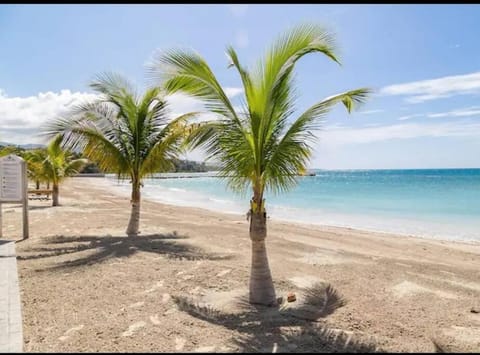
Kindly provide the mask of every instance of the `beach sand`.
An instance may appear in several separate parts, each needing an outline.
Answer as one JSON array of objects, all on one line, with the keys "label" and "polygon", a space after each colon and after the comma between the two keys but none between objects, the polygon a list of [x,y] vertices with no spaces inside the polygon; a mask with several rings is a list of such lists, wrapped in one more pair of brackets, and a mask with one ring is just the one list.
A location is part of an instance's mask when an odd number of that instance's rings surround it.
[{"label": "beach sand", "polygon": [[[28,352],[75,352],[118,351],[137,352],[314,351],[332,351],[338,342],[334,334],[342,334],[352,351],[371,346],[372,341],[379,350],[401,352],[434,351],[433,338],[448,351],[480,351],[480,312],[480,271],[480,244],[441,241],[360,231],[354,229],[303,225],[269,220],[267,245],[271,269],[278,298],[291,291],[300,296],[303,290],[318,281],[329,283],[346,302],[343,306],[313,323],[294,317],[277,317],[278,311],[249,308],[231,301],[247,292],[250,266],[250,243],[248,235],[248,223],[243,215],[222,214],[199,209],[166,205],[144,200],[142,204],[141,235],[137,238],[125,238],[125,232],[130,212],[128,197],[117,195],[98,178],[71,178],[61,186],[60,207],[50,207],[51,201],[30,201],[30,239],[16,244],[24,327],[24,350]],[[15,205],[3,205],[3,233],[9,239],[21,239],[21,209]],[[217,311],[206,308],[202,311],[177,300],[184,296],[214,307]],[[330,330],[319,334],[318,328]]]}]

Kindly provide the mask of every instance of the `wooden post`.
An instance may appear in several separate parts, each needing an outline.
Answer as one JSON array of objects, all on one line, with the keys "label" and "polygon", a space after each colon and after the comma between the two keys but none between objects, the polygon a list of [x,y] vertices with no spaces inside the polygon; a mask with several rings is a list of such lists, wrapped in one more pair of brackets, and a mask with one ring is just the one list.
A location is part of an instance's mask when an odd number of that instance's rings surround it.
[{"label": "wooden post", "polygon": [[29,235],[28,211],[28,184],[26,166],[26,162],[22,160],[22,173],[23,195],[23,239],[28,239]]}]

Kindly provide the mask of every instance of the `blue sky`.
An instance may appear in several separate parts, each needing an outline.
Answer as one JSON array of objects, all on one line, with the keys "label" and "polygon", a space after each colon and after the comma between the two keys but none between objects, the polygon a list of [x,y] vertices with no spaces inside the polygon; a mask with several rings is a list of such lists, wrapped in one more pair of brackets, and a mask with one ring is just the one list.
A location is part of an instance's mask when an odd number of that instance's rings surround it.
[{"label": "blue sky", "polygon": [[[248,65],[254,64],[276,37],[291,26],[306,21],[321,23],[336,34],[342,67],[317,54],[305,56],[297,66],[298,106],[299,112],[324,97],[346,90],[366,86],[374,89],[375,93],[360,111],[348,116],[341,108],[333,110],[324,123],[310,167],[330,169],[480,167],[480,49],[478,45],[480,5],[224,5],[0,5],[0,141],[19,143],[41,142],[36,135],[41,124],[73,103],[92,96],[87,82],[96,74],[112,70],[124,74],[140,87],[147,86],[145,65],[156,50],[181,46],[193,48],[204,56],[223,85],[233,90],[241,85],[234,69],[227,69],[228,62],[224,53],[226,45],[231,44],[237,49],[241,61]],[[179,96],[171,101],[175,112],[188,110],[197,105],[191,100]],[[188,157],[201,159],[202,153],[194,152]]]}]

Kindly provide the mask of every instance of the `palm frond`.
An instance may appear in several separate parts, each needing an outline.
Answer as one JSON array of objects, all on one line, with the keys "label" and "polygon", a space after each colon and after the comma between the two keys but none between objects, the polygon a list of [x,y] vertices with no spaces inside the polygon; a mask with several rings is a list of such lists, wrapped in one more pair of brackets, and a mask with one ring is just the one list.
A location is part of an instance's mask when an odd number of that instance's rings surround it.
[{"label": "palm frond", "polygon": [[176,92],[180,91],[197,98],[204,102],[208,110],[226,117],[230,117],[236,120],[237,116],[232,104],[205,60],[198,54],[192,51],[184,50],[171,50],[157,55],[148,66],[147,69],[153,81],[157,84],[161,84],[166,90],[168,94],[172,94]]},{"label": "palm frond", "polygon": [[197,112],[192,112],[180,116],[170,122],[160,131],[156,135],[156,137],[142,163],[142,176],[153,173],[157,171],[169,171],[173,166],[172,160],[183,152],[184,142],[188,134],[191,130],[188,121],[197,115]]},{"label": "palm frond", "polygon": [[296,184],[296,176],[302,171],[306,170],[306,165],[312,153],[312,148],[311,144],[318,138],[311,132],[320,128],[322,120],[332,107],[338,103],[343,103],[348,112],[364,102],[371,90],[365,88],[361,88],[329,97],[310,107],[293,122],[283,136],[274,144],[269,149],[270,154],[267,160],[263,177],[265,181],[268,181],[267,186],[274,192],[279,192],[287,190]]},{"label": "palm frond", "polygon": [[239,74],[242,81],[243,86],[246,99],[247,102],[252,102],[255,98],[253,84],[250,75],[246,69],[242,67],[239,61],[238,56],[236,52],[233,47],[229,46],[227,48],[227,55],[232,62],[231,66],[235,66]]},{"label": "palm frond", "polygon": [[338,61],[335,51],[334,36],[328,31],[320,26],[312,24],[301,24],[287,31],[281,36],[277,40],[267,53],[264,60],[257,70],[255,78],[257,82],[257,94],[261,99],[256,99],[254,108],[251,112],[257,113],[251,117],[256,119],[252,119],[252,132],[258,137],[260,146],[267,141],[275,124],[271,121],[285,120],[294,109],[295,99],[295,93],[293,79],[293,69],[298,60],[308,53],[320,52],[336,62]]},{"label": "palm frond", "polygon": [[207,152],[215,150],[218,143],[217,137],[221,132],[224,125],[221,121],[206,121],[202,122],[189,124],[188,134],[183,142],[185,149],[193,150],[199,147],[203,147]]},{"label": "palm frond", "polygon": [[132,83],[118,73],[109,72],[105,72],[95,76],[95,78],[90,82],[90,87],[97,92],[103,94],[107,98],[114,96],[127,96],[131,95],[135,93],[135,89]]},{"label": "palm frond", "polygon": [[78,159],[77,159],[69,161],[66,165],[64,169],[64,175],[67,176],[72,176],[79,173],[80,170],[89,162],[88,159],[82,158]]},{"label": "palm frond", "polygon": [[135,120],[138,101],[136,90],[132,84],[124,77],[115,73],[107,72],[98,75],[92,81],[89,86],[97,92],[103,94],[103,98],[101,100],[114,106],[119,112],[118,118],[123,120],[130,132],[135,132],[137,129],[138,120]]}]

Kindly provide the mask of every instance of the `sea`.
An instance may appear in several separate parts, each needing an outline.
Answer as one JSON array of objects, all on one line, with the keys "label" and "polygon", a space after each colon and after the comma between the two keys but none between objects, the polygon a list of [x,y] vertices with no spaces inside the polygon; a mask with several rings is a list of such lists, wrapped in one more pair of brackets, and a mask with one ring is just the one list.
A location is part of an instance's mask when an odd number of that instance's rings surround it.
[{"label": "sea", "polygon": [[[311,224],[335,226],[445,240],[471,241],[476,242],[480,241],[480,169],[362,170],[324,170],[316,169],[313,176],[299,176],[297,186],[288,192],[276,195],[267,191],[265,196],[267,213],[272,219]],[[197,207],[220,212],[245,215],[249,208],[250,192],[239,194],[228,189],[225,180],[215,176],[215,172],[207,173],[182,173],[158,174],[144,180],[142,197],[173,205]],[[118,180],[113,174],[105,177],[110,185],[126,194],[130,191],[129,181]]]}]

